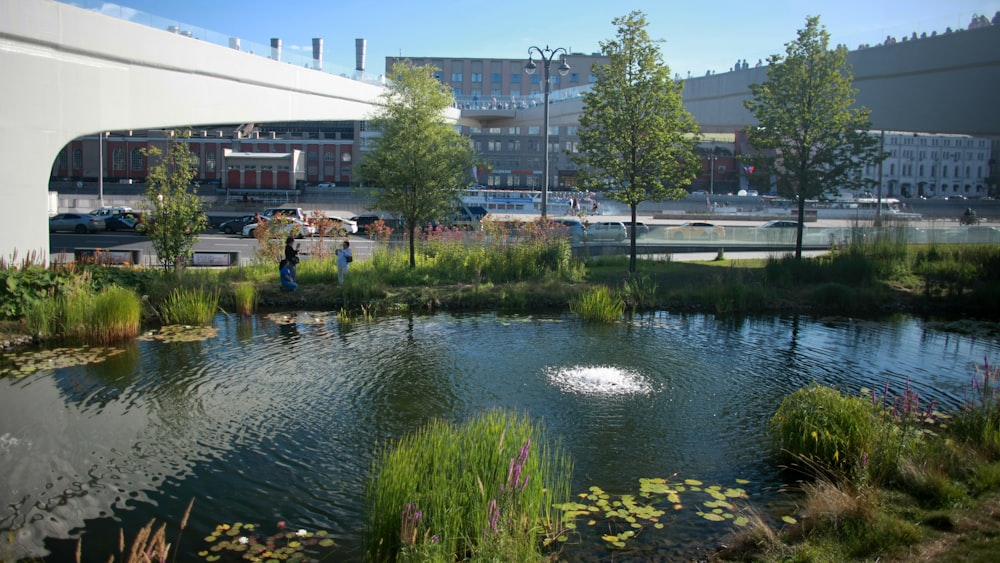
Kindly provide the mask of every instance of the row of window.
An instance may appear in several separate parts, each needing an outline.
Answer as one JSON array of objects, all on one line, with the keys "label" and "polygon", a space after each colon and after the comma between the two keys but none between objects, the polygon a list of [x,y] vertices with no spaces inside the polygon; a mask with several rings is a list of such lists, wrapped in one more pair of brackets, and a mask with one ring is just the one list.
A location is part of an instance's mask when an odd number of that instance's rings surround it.
[{"label": "row of window", "polygon": [[[940,153],[935,151],[930,153],[930,159],[935,161],[940,160],[953,160],[957,162],[963,159],[963,153],[959,151],[952,152],[948,151],[944,151]],[[927,160],[927,151],[922,151],[916,152],[912,150],[903,150],[901,154],[903,158],[923,160]],[[964,160],[976,160],[981,161],[986,160],[987,151],[971,152],[965,153]],[[899,156],[896,150],[889,151],[892,158]]]},{"label": "row of window", "polygon": [[[973,178],[980,179],[984,178],[984,167],[979,165],[976,169],[976,176],[971,176],[972,166],[965,166],[965,172],[964,176],[960,176],[961,167],[957,165],[951,167],[944,165],[940,167],[941,178],[948,178],[950,173],[955,178]],[[938,168],[934,165],[929,166],[929,175],[925,175],[925,165],[921,164],[917,166],[917,177],[925,177],[934,178],[938,176],[937,172]],[[908,177],[913,177],[914,164],[904,163],[900,167],[901,176]],[[877,173],[877,166],[869,165],[865,167],[865,176],[870,177],[874,177]],[[888,168],[888,176],[896,176],[896,167],[895,163],[889,163]]]},{"label": "row of window", "polygon": [[[259,167],[254,164],[231,164],[226,168],[230,171],[256,171]],[[270,171],[276,168],[272,165],[268,164],[264,164],[259,166],[262,171]],[[290,171],[290,166],[286,164],[277,164],[277,170],[282,171]]]},{"label": "row of window", "polygon": [[985,139],[957,138],[950,138],[946,137],[942,138],[935,137],[915,136],[893,137],[887,139],[887,144],[900,145],[911,145],[918,144],[924,147],[928,145],[928,138],[930,141],[929,145],[933,147],[942,146],[940,147],[973,148],[988,148]]}]

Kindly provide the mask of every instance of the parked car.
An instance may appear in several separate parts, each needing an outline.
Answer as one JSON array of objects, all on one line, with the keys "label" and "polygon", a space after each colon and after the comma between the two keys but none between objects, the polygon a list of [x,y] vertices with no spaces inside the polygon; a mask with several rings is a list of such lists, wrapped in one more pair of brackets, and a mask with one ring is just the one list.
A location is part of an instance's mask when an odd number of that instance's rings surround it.
[{"label": "parked car", "polygon": [[140,212],[130,211],[131,212],[117,213],[105,218],[106,229],[109,231],[128,230],[135,230],[142,220],[142,215]]},{"label": "parked car", "polygon": [[697,239],[716,240],[725,237],[725,227],[705,222],[689,221],[676,226],[668,227],[666,233],[668,238],[677,240],[682,239]]},{"label": "parked car", "polygon": [[348,234],[354,234],[358,233],[359,228],[357,222],[352,220],[341,217],[335,216],[329,216],[328,219],[339,225],[339,227],[343,228]]},{"label": "parked car", "polygon": [[581,220],[576,218],[562,217],[552,218],[553,222],[563,226],[567,229],[568,234],[572,243],[580,242],[586,238],[586,230]]},{"label": "parked car", "polygon": [[628,232],[624,223],[617,221],[602,221],[594,223],[587,227],[586,232],[588,241],[602,240],[623,241],[628,237]]},{"label": "parked car", "polygon": [[[636,237],[640,238],[650,233],[650,227],[641,221],[636,221],[635,225],[635,229]],[[625,224],[631,234],[632,228],[631,221],[625,223]]]},{"label": "parked car", "polygon": [[66,231],[71,231],[77,233],[94,233],[106,230],[106,226],[105,219],[96,215],[77,213],[63,213],[52,216],[49,220],[49,232]]},{"label": "parked car", "polygon": [[255,222],[255,216],[251,215],[244,216],[228,220],[223,222],[218,225],[218,230],[226,234],[232,234],[241,233],[244,227],[249,224]]},{"label": "parked car", "polygon": [[773,220],[765,223],[759,228],[774,228],[778,229],[787,228],[798,228],[798,222],[791,220]]},{"label": "parked car", "polygon": [[[272,234],[278,237],[292,236],[296,238],[302,238],[308,236],[312,236],[316,234],[316,228],[305,222],[289,218]],[[244,226],[242,233],[242,237],[255,237],[258,223],[254,222]]]},{"label": "parked car", "polygon": [[116,214],[134,212],[133,208],[126,206],[103,206],[89,212],[90,214],[104,218],[106,218]]}]

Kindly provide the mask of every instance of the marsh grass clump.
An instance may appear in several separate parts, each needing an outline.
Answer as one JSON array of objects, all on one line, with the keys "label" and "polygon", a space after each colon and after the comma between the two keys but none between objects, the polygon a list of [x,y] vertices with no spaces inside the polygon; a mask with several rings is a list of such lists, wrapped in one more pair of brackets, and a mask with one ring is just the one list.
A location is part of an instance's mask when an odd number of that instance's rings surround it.
[{"label": "marsh grass clump", "polygon": [[236,313],[240,315],[247,316],[253,314],[257,309],[260,297],[259,289],[251,282],[237,282],[232,285],[232,291],[233,305]]},{"label": "marsh grass clump", "polygon": [[89,313],[89,321],[88,340],[101,344],[107,344],[121,341],[139,335],[142,312],[141,301],[134,291],[117,286],[110,286],[97,293],[92,300],[92,307]]},{"label": "marsh grass clump", "polygon": [[990,364],[985,358],[982,366],[977,365],[970,386],[969,396],[963,409],[953,420],[951,426],[952,435],[958,440],[979,449],[989,458],[995,460],[1000,459],[1000,367]]},{"label": "marsh grass clump", "polygon": [[136,336],[140,332],[141,310],[141,301],[134,291],[115,285],[96,291],[86,284],[78,284],[70,287],[58,297],[33,301],[25,313],[25,326],[32,334],[44,339],[60,337],[79,342],[106,344],[117,342]]},{"label": "marsh grass clump", "polygon": [[552,505],[568,500],[572,465],[561,446],[549,443],[544,428],[525,417],[494,409],[459,425],[437,420],[400,440],[377,456],[365,494],[367,558],[374,561],[541,561],[543,547],[559,535],[562,513]]},{"label": "marsh grass clump", "polygon": [[164,324],[203,325],[210,324],[219,308],[220,291],[215,289],[185,288],[181,287],[173,290],[159,307],[159,315]]},{"label": "marsh grass clump", "polygon": [[870,450],[876,422],[871,404],[862,398],[843,395],[837,390],[813,384],[785,397],[771,421],[774,438],[785,458],[791,462],[804,461],[817,464],[821,467],[847,472],[866,463]]},{"label": "marsh grass clump", "polygon": [[622,298],[618,296],[608,287],[601,285],[592,288],[580,294],[578,298],[570,302],[570,310],[586,321],[609,324],[620,321],[624,315],[625,304]]}]

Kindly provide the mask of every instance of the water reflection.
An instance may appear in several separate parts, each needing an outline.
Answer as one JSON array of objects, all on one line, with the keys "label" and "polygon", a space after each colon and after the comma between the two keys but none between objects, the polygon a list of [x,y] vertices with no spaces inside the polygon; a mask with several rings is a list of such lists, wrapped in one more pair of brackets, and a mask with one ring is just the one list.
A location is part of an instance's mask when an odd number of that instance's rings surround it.
[{"label": "water reflection", "polygon": [[[907,316],[875,324],[840,317],[816,320],[801,317],[733,318],[655,313],[612,327],[582,324],[570,316],[438,315],[341,324],[335,315],[303,312],[275,317],[218,317],[218,337],[195,343],[136,342],[109,362],[43,371],[22,379],[0,378],[0,530],[16,530],[18,555],[43,554],[46,537],[70,537],[83,528],[99,562],[113,552],[119,524],[131,531],[153,517],[176,522],[191,497],[198,499],[189,524],[192,538],[202,538],[220,522],[240,520],[328,529],[347,559],[357,558],[362,520],[362,492],[377,449],[434,418],[460,421],[484,409],[504,406],[543,421],[575,459],[574,491],[598,484],[610,492],[634,493],[639,478],[679,475],[725,484],[748,478],[753,499],[763,503],[776,499],[777,475],[766,428],[783,396],[814,381],[854,393],[866,387],[909,387],[950,407],[961,405],[975,363],[1000,351],[996,338],[945,333]],[[687,525],[677,516],[669,538],[650,535],[648,542],[703,541],[717,532]],[[196,540],[184,548],[197,551]]]}]

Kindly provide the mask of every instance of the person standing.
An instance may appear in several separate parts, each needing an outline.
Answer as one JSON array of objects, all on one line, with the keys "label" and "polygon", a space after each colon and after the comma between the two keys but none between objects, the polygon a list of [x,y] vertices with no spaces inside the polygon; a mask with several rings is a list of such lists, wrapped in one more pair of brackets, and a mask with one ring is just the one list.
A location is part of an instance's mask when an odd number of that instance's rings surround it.
[{"label": "person standing", "polygon": [[350,247],[350,242],[345,239],[341,249],[336,250],[337,260],[337,269],[338,281],[340,285],[344,284],[345,277],[348,272],[348,264],[353,261],[353,257]]},{"label": "person standing", "polygon": [[292,236],[288,236],[285,241],[284,254],[284,258],[288,263],[292,273],[293,279],[297,282],[297,264],[300,262],[298,246],[292,244],[296,241]]}]

